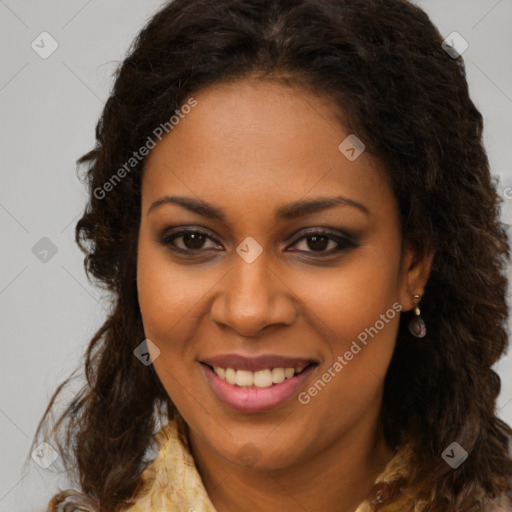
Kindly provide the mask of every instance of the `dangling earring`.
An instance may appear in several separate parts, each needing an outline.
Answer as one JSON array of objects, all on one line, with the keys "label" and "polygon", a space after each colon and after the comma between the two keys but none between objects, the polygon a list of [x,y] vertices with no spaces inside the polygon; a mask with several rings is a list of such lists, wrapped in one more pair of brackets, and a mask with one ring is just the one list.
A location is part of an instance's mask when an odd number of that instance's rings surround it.
[{"label": "dangling earring", "polygon": [[414,337],[423,338],[426,334],[426,327],[421,315],[419,304],[421,296],[416,293],[413,297],[415,306],[414,309],[414,318],[410,321],[409,326],[409,330]]}]

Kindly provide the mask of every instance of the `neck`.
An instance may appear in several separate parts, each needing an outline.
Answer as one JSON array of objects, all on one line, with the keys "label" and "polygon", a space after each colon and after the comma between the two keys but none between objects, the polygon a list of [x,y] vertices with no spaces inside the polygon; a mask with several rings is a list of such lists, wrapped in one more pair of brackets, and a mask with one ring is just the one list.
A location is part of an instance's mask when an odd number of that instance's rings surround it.
[{"label": "neck", "polygon": [[377,476],[382,472],[394,453],[380,434],[378,417],[374,417],[372,422],[368,422],[368,418],[363,418],[322,450],[311,455],[304,450],[304,457],[291,466],[277,469],[265,470],[237,465],[230,462],[216,452],[199,436],[193,431],[189,431],[190,448],[207,493],[217,512],[247,511],[256,512],[280,512],[284,510],[306,510],[310,512],[353,512],[369,493]]}]

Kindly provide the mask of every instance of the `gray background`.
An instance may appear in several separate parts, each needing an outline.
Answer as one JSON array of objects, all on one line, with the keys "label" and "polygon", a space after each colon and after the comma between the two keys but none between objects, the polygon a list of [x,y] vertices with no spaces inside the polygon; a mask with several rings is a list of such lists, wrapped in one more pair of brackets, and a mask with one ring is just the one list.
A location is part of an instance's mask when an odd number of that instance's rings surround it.
[{"label": "gray background", "polygon": [[[36,426],[56,386],[76,368],[92,335],[102,322],[105,314],[98,291],[87,282],[82,266],[83,256],[74,242],[74,227],[86,199],[85,191],[76,176],[76,160],[94,146],[94,129],[112,83],[112,73],[141,27],[162,2],[153,0],[26,1],[0,0],[0,33],[2,64],[0,71],[2,186],[0,190],[0,218],[2,228],[0,290],[2,335],[0,358],[2,385],[0,389],[0,430],[1,434],[0,511],[43,510],[56,485],[65,485],[65,478],[57,482],[51,469],[43,469],[34,462],[23,467]],[[511,186],[512,80],[509,51],[512,46],[512,2],[508,0],[424,0],[416,2],[429,14],[444,36],[457,30],[470,45],[464,54],[472,97],[486,119],[485,140],[493,172],[501,178],[500,190],[503,196],[505,187]],[[499,400],[499,415],[512,425],[512,358],[509,354],[496,366],[504,382]],[[44,31],[49,32],[59,45],[52,55],[43,60],[30,45]],[[31,250],[44,237],[50,239],[58,251],[42,262]],[[512,225],[512,193],[503,203],[503,220]]]}]

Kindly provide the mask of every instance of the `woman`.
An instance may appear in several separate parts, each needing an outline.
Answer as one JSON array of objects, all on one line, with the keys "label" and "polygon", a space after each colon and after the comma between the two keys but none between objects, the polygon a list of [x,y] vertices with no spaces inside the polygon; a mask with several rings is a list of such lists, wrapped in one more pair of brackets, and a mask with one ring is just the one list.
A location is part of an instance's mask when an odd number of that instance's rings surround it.
[{"label": "woman", "polygon": [[[499,220],[499,200],[482,143],[482,118],[469,97],[462,59],[442,48],[442,38],[423,11],[404,0],[274,0],[176,0],[163,7],[143,29],[121,67],[99,123],[96,148],[78,160],[86,165],[90,201],[76,228],[77,241],[86,253],[86,268],[114,297],[112,312],[90,343],[85,367],[88,383],[52,429],[54,435],[65,426],[66,438],[57,444],[70,472],[75,470],[82,493],[69,490],[54,497],[47,510],[156,511],[302,510],[315,511],[504,511],[512,498],[511,428],[495,416],[500,379],[491,368],[507,348],[506,265],[510,255],[506,234]],[[61,386],[53,397],[37,432],[42,428]]]}]

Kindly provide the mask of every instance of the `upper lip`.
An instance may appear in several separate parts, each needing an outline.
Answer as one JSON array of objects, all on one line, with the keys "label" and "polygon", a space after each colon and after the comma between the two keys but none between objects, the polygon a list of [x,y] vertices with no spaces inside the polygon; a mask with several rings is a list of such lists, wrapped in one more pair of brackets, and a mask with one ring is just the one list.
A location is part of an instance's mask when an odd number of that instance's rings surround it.
[{"label": "upper lip", "polygon": [[270,354],[253,357],[234,354],[226,354],[209,357],[200,361],[213,367],[230,368],[237,370],[244,370],[253,371],[276,368],[291,368],[304,367],[312,363],[318,363],[313,359],[300,357],[273,355]]}]

